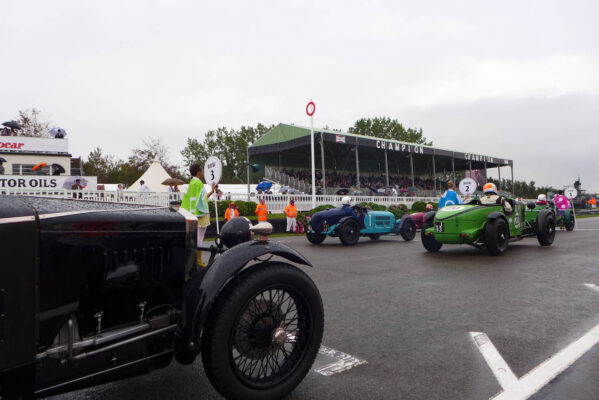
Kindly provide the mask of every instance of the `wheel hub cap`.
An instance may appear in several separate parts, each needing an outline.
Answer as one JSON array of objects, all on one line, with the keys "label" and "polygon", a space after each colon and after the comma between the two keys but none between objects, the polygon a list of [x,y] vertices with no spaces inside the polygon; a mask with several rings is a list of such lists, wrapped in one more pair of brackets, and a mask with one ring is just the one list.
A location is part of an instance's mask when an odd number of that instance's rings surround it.
[{"label": "wheel hub cap", "polygon": [[275,346],[279,346],[279,347],[284,345],[288,337],[288,335],[286,331],[282,328],[277,328],[273,333],[272,338],[272,342]]}]

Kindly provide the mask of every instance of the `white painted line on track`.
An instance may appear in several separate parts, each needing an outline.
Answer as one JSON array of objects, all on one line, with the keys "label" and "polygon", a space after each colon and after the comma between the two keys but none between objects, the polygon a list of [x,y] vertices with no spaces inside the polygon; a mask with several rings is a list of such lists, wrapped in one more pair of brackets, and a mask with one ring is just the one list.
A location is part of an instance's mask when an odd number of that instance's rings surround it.
[{"label": "white painted line on track", "polygon": [[[569,367],[594,346],[599,342],[599,325],[596,325],[583,336],[530,371],[525,375],[514,383],[507,373],[502,375],[502,381],[498,376],[497,379],[504,390],[493,397],[492,400],[523,400],[527,399],[536,393]],[[485,343],[482,339],[480,345],[474,335],[481,335],[481,333],[475,332],[470,333],[478,347],[497,377],[494,369],[503,363],[506,367],[507,365],[496,350],[493,345],[485,347]],[[492,355],[492,364],[483,351],[483,350]],[[506,376],[509,387],[504,387]],[[486,335],[482,334],[486,340],[490,341]],[[492,354],[494,350],[497,354]],[[499,356],[499,360],[495,359]]]},{"label": "white painted line on track", "polygon": [[599,286],[596,285],[591,283],[585,283],[584,285],[589,288],[599,292]]},{"label": "white painted line on track", "polygon": [[366,364],[366,360],[359,359],[353,356],[325,346],[320,345],[319,353],[338,360],[334,362],[315,369],[316,372],[325,376],[329,376],[346,371],[354,367],[361,365]]},{"label": "white painted line on track", "polygon": [[519,385],[518,379],[504,360],[499,353],[486,334],[481,332],[470,332],[470,336],[477,346],[491,370],[494,374],[502,388],[506,390]]},{"label": "white painted line on track", "polygon": [[577,228],[576,231],[599,231],[599,228]]}]

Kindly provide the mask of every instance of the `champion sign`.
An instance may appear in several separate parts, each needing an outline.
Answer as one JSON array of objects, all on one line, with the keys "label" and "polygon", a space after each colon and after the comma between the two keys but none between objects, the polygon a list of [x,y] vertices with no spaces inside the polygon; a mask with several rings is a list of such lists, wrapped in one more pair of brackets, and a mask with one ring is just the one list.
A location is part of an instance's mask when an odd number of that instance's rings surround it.
[{"label": "champion sign", "polygon": [[377,149],[380,149],[393,151],[410,152],[420,154],[424,154],[424,149],[422,146],[400,143],[389,142],[378,140],[377,139],[376,144]]},{"label": "champion sign", "polygon": [[[480,161],[492,163],[496,163],[493,157],[473,154],[465,153],[465,158],[466,160],[475,161]],[[507,159],[503,161],[507,164]]]}]

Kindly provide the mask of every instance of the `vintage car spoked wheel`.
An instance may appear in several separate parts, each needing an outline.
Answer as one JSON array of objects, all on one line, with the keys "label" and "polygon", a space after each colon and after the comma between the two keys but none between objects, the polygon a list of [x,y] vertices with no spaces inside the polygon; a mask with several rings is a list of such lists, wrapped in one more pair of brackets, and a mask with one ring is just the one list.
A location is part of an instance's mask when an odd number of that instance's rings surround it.
[{"label": "vintage car spoked wheel", "polygon": [[432,227],[432,222],[423,222],[421,230],[421,240],[424,247],[427,251],[432,252],[436,252],[440,250],[443,244],[437,241],[434,236],[426,234],[426,229]]},{"label": "vintage car spoked wheel", "polygon": [[485,242],[488,252],[493,255],[503,255],[507,248],[509,240],[509,231],[507,223],[501,218],[497,218],[490,221],[487,224],[485,235]]},{"label": "vintage car spoked wheel", "polygon": [[369,236],[371,240],[378,240],[381,236],[381,234],[370,234]]},{"label": "vintage car spoked wheel", "polygon": [[321,233],[312,232],[308,232],[307,231],[306,236],[309,242],[313,244],[319,244],[323,242],[326,238],[326,235]]},{"label": "vintage car spoked wheel", "polygon": [[539,227],[539,231],[537,234],[537,238],[541,246],[549,246],[553,243],[555,235],[555,221],[553,215],[549,213],[545,214],[540,214],[538,223]]},{"label": "vintage car spoked wheel", "polygon": [[359,240],[360,234],[360,229],[358,223],[352,219],[348,219],[341,224],[338,229],[338,235],[341,242],[345,245],[352,245],[356,244]]},{"label": "vintage car spoked wheel", "polygon": [[416,227],[415,222],[411,219],[406,219],[403,224],[400,232],[402,237],[405,241],[410,241],[414,239],[416,235]]},{"label": "vintage car spoked wheel", "polygon": [[241,273],[239,278],[235,278],[219,297],[210,317],[202,337],[202,357],[206,373],[214,386],[223,397],[235,399],[267,399],[283,397],[297,386],[308,372],[316,356],[322,338],[323,326],[323,310],[321,298],[312,280],[298,268],[282,263],[267,263],[260,266],[255,266]]}]

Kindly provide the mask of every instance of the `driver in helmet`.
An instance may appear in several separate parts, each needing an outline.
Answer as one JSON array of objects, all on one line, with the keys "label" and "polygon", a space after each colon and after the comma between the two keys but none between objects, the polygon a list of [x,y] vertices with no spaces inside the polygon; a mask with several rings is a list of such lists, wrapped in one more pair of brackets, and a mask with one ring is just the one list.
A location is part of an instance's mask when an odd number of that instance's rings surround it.
[{"label": "driver in helmet", "polygon": [[501,205],[506,213],[511,213],[512,209],[511,205],[504,197],[497,194],[497,188],[495,184],[491,183],[486,183],[483,187],[484,196],[479,199],[479,204],[484,205]]},{"label": "driver in helmet", "polygon": [[548,203],[547,198],[545,194],[539,194],[536,203],[538,205],[547,205]]},{"label": "driver in helmet", "polygon": [[355,212],[351,206],[351,197],[347,196],[346,196],[342,198],[342,209],[346,214],[348,216],[352,216],[356,218],[358,218],[358,217]]}]

